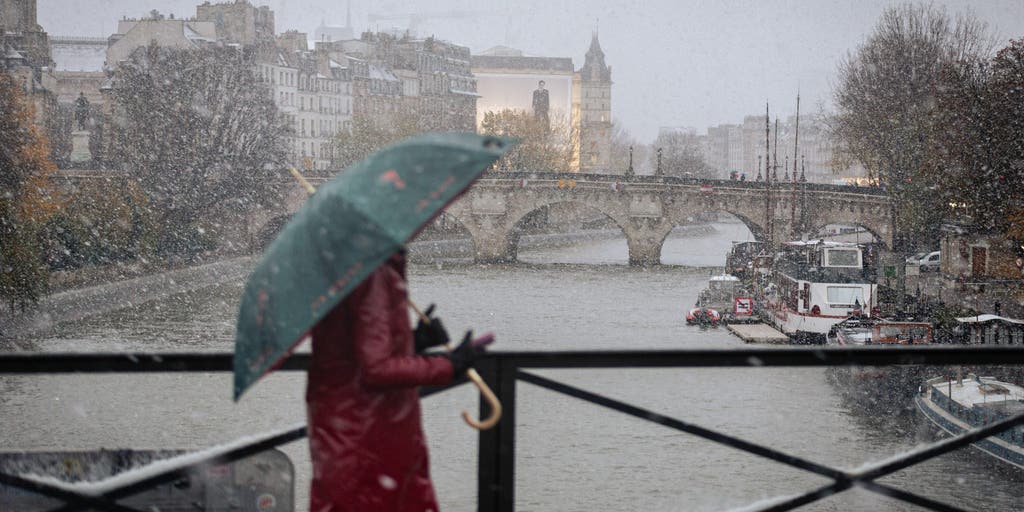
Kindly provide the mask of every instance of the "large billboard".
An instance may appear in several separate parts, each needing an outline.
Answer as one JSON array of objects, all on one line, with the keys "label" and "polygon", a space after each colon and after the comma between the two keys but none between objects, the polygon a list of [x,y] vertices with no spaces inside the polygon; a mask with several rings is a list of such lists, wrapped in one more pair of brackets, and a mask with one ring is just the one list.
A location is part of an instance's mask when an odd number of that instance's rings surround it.
[{"label": "large billboard", "polygon": [[[478,97],[477,103],[477,125],[479,126],[486,112],[508,109],[524,110],[529,113],[535,113],[535,97],[538,109],[543,109],[544,96],[547,100],[548,116],[551,121],[569,120],[572,112],[572,74],[552,74],[530,73],[517,74],[507,73],[492,73],[476,71]],[[543,89],[546,93],[539,92],[540,82],[544,82]]]}]

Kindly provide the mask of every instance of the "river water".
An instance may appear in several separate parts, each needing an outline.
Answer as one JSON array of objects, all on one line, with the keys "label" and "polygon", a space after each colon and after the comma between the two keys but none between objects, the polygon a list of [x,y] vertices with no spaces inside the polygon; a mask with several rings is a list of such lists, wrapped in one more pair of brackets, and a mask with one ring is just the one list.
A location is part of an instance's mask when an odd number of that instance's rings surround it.
[{"label": "river water", "polygon": [[[410,267],[410,294],[421,304],[435,303],[454,337],[467,328],[496,331],[500,350],[676,349],[741,347],[743,343],[723,328],[701,329],[684,325],[683,311],[693,304],[713,266],[720,266],[731,241],[751,238],[741,223],[716,223],[713,234],[680,234],[666,241],[661,268],[629,268],[625,239],[601,240],[567,247],[522,250],[517,265],[421,264]],[[726,510],[779,496],[792,495],[829,483],[825,479],[520,382],[517,406],[516,510],[524,511]],[[258,384],[238,404],[232,403],[229,374],[75,375],[0,377],[0,425],[4,449],[200,448],[304,421],[304,375],[295,372],[274,374]],[[881,418],[849,409],[820,369],[761,368],[749,369],[547,370],[538,374],[829,465],[853,468],[908,450],[932,434],[912,418]],[[42,351],[230,351],[240,282],[231,282],[58,326],[30,342]],[[1021,475],[992,468],[982,457],[957,453],[897,473],[881,482],[974,510],[1020,510],[1024,501]],[[475,510],[476,434],[461,422],[460,410],[477,411],[476,393],[466,386],[424,400],[425,427],[430,443],[432,471],[443,511]],[[918,508],[854,489],[805,508],[814,511],[910,511]],[[309,467],[305,441],[282,447],[295,464],[298,511],[306,507]]]}]

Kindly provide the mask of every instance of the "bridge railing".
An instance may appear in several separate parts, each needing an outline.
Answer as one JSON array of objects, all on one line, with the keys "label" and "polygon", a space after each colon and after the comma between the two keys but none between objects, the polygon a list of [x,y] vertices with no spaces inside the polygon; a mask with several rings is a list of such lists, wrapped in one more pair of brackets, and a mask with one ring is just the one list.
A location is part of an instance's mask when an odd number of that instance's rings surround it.
[{"label": "bridge railing", "polygon": [[[515,509],[515,481],[516,399],[517,383],[521,381],[674,430],[681,431],[782,464],[828,478],[831,482],[798,495],[776,500],[751,510],[777,511],[792,510],[855,487],[910,503],[929,510],[949,511],[961,509],[923,495],[878,482],[884,476],[934,458],[1024,423],[1024,412],[855,471],[832,467],[636,406],[532,373],[532,369],[685,368],[736,368],[923,365],[1024,365],[1024,346],[929,347],[808,348],[754,348],[715,350],[556,352],[492,352],[479,363],[478,370],[502,402],[505,413],[496,428],[479,433],[478,472],[478,510],[509,512]],[[227,463],[307,436],[304,425],[256,437],[223,450],[211,450],[208,456],[191,458],[189,463],[147,473],[146,478],[130,481],[95,495],[23,475],[0,473],[0,483],[61,500],[65,505],[55,510],[97,510],[125,512],[132,509],[117,502],[123,498],[180,478],[205,465]],[[0,375],[18,374],[212,372],[231,372],[231,354],[225,353],[30,354],[0,354]],[[308,367],[311,356],[301,353],[288,359],[279,371],[301,371]],[[481,415],[489,413],[486,402],[481,401]],[[432,389],[421,392],[424,397],[444,389]]]}]

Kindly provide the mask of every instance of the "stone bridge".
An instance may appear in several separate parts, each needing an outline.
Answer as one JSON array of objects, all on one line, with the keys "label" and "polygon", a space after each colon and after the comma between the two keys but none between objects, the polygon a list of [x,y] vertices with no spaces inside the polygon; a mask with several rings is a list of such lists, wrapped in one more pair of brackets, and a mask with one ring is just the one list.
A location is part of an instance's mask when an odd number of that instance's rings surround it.
[{"label": "stone bridge", "polygon": [[[860,226],[868,230],[888,248],[892,243],[888,195],[876,188],[784,182],[774,182],[770,188],[762,181],[701,180],[655,176],[633,176],[599,174],[523,172],[492,172],[487,173],[457,201],[447,207],[445,220],[458,222],[472,237],[477,262],[515,261],[519,237],[530,220],[554,207],[573,207],[602,214],[618,226],[627,240],[630,264],[654,265],[659,263],[663,242],[675,226],[688,224],[700,214],[726,212],[740,219],[758,240],[778,243],[818,232],[828,224],[840,223]],[[285,172],[278,183],[277,205],[242,218],[224,219],[224,223],[236,226],[234,237],[257,247],[272,239],[309,195]],[[118,172],[65,170],[56,172],[56,179],[69,185],[85,180],[123,179],[124,175]],[[306,176],[315,186],[325,183],[334,173],[320,171],[325,174]]]},{"label": "stone bridge", "polygon": [[[654,265],[659,263],[663,242],[675,226],[691,223],[692,219],[706,213],[725,212],[740,218],[758,240],[778,243],[800,237],[804,233],[815,233],[828,224],[838,223],[862,226],[889,248],[892,243],[888,196],[876,188],[781,182],[767,188],[764,182],[683,179],[671,177],[639,176],[628,178],[622,175],[489,172],[446,210],[446,220],[453,219],[463,226],[472,238],[477,262],[502,262],[516,260],[518,239],[529,219],[538,213],[559,205],[573,205],[601,213],[617,225],[627,240],[630,264]],[[295,186],[286,202],[287,215],[296,210],[305,199],[305,193]],[[282,216],[268,220],[267,228],[281,227],[286,217]],[[310,177],[311,182],[318,185],[329,178]]]}]

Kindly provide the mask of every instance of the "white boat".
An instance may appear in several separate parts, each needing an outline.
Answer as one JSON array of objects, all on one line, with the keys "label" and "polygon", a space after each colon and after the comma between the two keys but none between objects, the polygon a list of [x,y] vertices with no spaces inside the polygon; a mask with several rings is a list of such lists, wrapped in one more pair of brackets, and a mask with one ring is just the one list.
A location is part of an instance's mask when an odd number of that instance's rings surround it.
[{"label": "white boat", "polygon": [[[970,374],[961,379],[942,377],[930,379],[923,385],[915,400],[918,409],[926,418],[945,432],[954,435],[1024,412],[1024,387],[996,380],[991,377],[980,377]],[[974,443],[973,447],[997,459],[1024,470],[1024,426],[1018,426]]]},{"label": "white boat", "polygon": [[[825,374],[851,406],[877,414],[900,414],[913,409],[914,391],[931,367],[918,365],[874,366],[832,366]],[[846,347],[878,346],[928,345],[934,342],[932,325],[927,322],[900,321],[854,316],[835,324],[826,336],[827,344]]]},{"label": "white boat", "polygon": [[709,308],[721,314],[721,319],[729,323],[737,323],[750,321],[754,319],[753,302],[752,294],[743,286],[741,281],[738,277],[726,274],[711,276],[707,287],[699,293],[696,304],[696,308]]},{"label": "white boat", "polygon": [[827,344],[841,346],[887,345],[908,345],[929,344],[933,342],[933,329],[931,324],[927,322],[898,321],[860,315],[850,317],[834,324],[827,335]]},{"label": "white boat", "polygon": [[864,249],[859,244],[820,241],[791,241],[783,245],[773,263],[773,268],[764,293],[766,319],[778,329],[798,342],[824,343],[826,335],[835,324],[853,315],[875,316],[877,312],[876,286],[865,269]]}]

